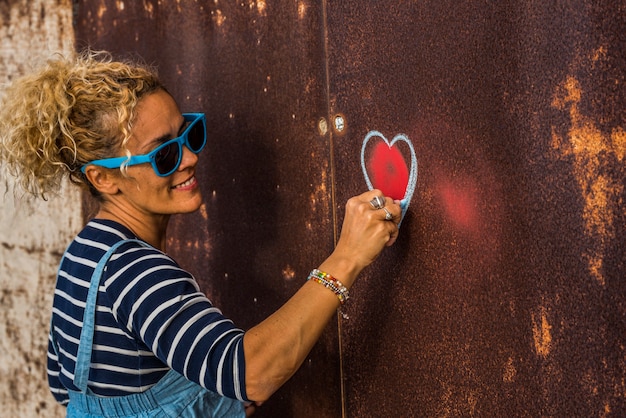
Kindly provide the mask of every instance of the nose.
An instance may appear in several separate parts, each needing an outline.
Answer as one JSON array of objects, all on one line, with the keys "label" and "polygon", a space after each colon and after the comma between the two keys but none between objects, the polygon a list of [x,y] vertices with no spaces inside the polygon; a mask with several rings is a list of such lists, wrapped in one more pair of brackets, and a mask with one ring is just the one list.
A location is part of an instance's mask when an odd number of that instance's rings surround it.
[{"label": "nose", "polygon": [[179,168],[181,171],[189,167],[194,167],[197,165],[199,158],[198,154],[196,154],[189,149],[186,145],[182,145],[182,155],[181,162]]}]

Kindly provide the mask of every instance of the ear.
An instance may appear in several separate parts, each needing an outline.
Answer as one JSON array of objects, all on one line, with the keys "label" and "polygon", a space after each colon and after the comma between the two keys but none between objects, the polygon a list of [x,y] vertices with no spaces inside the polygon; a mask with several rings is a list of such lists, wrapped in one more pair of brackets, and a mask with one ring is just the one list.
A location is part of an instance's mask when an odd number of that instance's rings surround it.
[{"label": "ear", "polygon": [[85,172],[87,179],[93,186],[97,190],[102,194],[106,194],[113,195],[119,193],[118,181],[119,177],[112,170],[93,165],[87,165]]}]

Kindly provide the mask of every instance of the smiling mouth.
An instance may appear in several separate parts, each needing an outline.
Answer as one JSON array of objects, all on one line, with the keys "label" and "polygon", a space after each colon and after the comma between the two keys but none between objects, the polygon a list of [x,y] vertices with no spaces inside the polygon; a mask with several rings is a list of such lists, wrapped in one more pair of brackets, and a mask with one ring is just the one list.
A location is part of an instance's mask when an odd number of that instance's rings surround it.
[{"label": "smiling mouth", "polygon": [[172,189],[175,189],[188,187],[192,185],[196,182],[196,180],[195,175],[188,180],[183,183],[173,186]]}]

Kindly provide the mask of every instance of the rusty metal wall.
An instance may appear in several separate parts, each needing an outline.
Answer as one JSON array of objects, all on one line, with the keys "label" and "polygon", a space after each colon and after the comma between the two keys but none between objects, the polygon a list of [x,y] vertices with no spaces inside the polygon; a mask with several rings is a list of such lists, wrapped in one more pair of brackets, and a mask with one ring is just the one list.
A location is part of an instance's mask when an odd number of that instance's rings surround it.
[{"label": "rusty metal wall", "polygon": [[[551,2],[525,1],[342,1],[136,2],[75,1],[77,44],[109,49],[119,56],[137,53],[158,68],[183,110],[207,112],[211,138],[200,173],[206,203],[198,214],[173,219],[169,249],[195,274],[206,293],[244,328],[266,317],[295,291],[309,270],[331,251],[336,230],[340,228],[345,199],[367,188],[360,153],[368,134],[376,131],[389,140],[403,134],[417,155],[420,175],[397,243],[364,272],[340,321],[328,330],[300,372],[256,414],[261,417],[566,416],[621,416],[626,414],[626,296],[624,180],[626,172],[625,89],[626,10],[622,4],[584,0]],[[411,170],[406,147],[400,151]]]},{"label": "rusty metal wall", "polygon": [[[198,213],[171,219],[168,248],[182,265],[192,271],[209,298],[241,327],[248,328],[264,319],[279,307],[301,286],[310,270],[315,267],[332,251],[334,241],[332,220],[329,134],[320,134],[317,122],[327,114],[322,16],[320,7],[303,2],[191,2],[124,2],[108,1],[79,1],[76,7],[77,45],[111,50],[117,56],[141,56],[149,63],[157,64],[162,77],[183,111],[201,111],[207,114],[209,143],[201,158],[199,176],[206,202]],[[261,417],[335,417],[341,409],[340,360],[338,353],[338,329],[331,326],[297,374],[255,415]]]},{"label": "rusty metal wall", "polygon": [[460,1],[440,0],[377,2],[330,0],[328,7],[328,33],[331,103],[332,111],[345,115],[347,130],[336,142],[337,201],[341,201],[364,185],[357,154],[368,131],[377,130],[390,139],[403,132],[413,143],[420,164],[417,187],[397,246],[387,251],[356,285],[348,319],[342,325],[342,346],[348,416],[624,416],[626,412],[626,292],[625,239],[626,64],[624,60],[626,12],[623,2]]}]

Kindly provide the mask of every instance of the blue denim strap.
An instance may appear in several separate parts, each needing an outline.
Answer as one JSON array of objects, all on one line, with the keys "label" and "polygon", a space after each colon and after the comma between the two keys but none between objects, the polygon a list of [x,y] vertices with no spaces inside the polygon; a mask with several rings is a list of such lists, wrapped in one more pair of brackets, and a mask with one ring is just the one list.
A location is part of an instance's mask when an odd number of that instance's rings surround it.
[{"label": "blue denim strap", "polygon": [[136,242],[144,246],[149,247],[148,243],[135,239],[121,240],[109,248],[109,249],[102,257],[98,263],[92,275],[88,292],[83,319],[83,323],[78,350],[74,375],[74,384],[82,393],[91,393],[87,386],[91,361],[92,348],[95,325],[95,320],[96,304],[99,287],[106,264],[114,252],[122,245],[129,242]]}]

